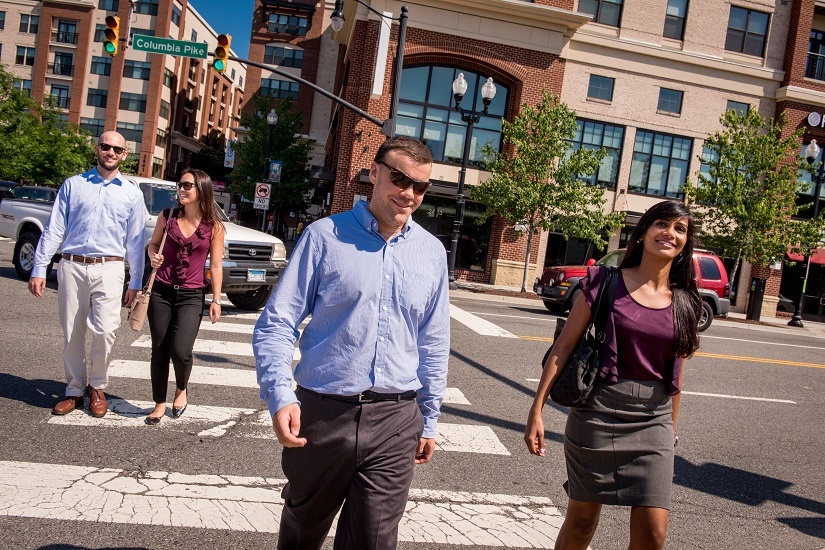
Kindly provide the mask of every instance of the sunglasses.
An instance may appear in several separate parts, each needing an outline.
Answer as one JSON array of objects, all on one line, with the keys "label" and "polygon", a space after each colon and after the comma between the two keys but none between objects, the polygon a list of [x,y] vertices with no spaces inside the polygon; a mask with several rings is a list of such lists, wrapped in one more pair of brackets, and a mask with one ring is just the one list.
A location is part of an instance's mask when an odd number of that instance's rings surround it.
[{"label": "sunglasses", "polygon": [[180,189],[181,188],[188,191],[197,186],[196,182],[181,181],[177,183],[177,187]]},{"label": "sunglasses", "polygon": [[123,153],[126,149],[123,147],[115,146],[105,143],[100,143],[99,146],[100,150],[107,152],[110,150],[114,150],[115,154],[119,155]]},{"label": "sunglasses", "polygon": [[396,168],[390,166],[383,161],[380,160],[376,163],[383,165],[390,171],[390,180],[394,185],[403,190],[405,190],[411,186],[413,186],[414,193],[418,195],[423,195],[428,190],[431,185],[430,181],[422,181],[416,180],[408,176]]}]

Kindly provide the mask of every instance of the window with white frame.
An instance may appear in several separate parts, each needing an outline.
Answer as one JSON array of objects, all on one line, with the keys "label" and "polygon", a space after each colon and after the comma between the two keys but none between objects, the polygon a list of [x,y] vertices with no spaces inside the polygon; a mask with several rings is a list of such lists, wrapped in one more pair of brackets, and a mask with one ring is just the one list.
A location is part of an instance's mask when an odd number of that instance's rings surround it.
[{"label": "window with white frame", "polygon": [[633,192],[678,198],[683,197],[683,185],[687,180],[692,144],[692,139],[684,137],[641,130],[637,130],[634,146],[629,182],[629,190]]}]

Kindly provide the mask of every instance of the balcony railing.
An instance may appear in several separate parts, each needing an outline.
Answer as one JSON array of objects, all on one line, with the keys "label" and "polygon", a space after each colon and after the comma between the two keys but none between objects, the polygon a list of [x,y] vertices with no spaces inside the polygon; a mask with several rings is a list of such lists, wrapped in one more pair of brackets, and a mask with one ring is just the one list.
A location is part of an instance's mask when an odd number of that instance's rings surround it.
[{"label": "balcony railing", "polygon": [[70,102],[70,97],[66,96],[50,95],[51,98],[57,106],[63,109],[68,109]]},{"label": "balcony railing", "polygon": [[818,54],[809,52],[807,58],[805,73],[805,77],[818,80],[825,81],[825,55]]},{"label": "balcony railing", "polygon": [[74,65],[62,63],[55,63],[49,65],[49,69],[51,74],[55,75],[66,76],[73,76]]},{"label": "balcony railing", "polygon": [[52,40],[57,43],[74,44],[76,45],[78,42],[78,33],[65,31],[55,31],[52,35]]}]

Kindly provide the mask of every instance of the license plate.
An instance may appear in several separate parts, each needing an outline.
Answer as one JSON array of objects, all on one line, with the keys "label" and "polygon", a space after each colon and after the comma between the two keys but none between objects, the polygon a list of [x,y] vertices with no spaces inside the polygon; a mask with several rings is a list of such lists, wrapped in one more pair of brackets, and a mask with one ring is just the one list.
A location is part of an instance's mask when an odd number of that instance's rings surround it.
[{"label": "license plate", "polygon": [[247,282],[266,282],[266,270],[253,269],[249,269],[247,272]]}]

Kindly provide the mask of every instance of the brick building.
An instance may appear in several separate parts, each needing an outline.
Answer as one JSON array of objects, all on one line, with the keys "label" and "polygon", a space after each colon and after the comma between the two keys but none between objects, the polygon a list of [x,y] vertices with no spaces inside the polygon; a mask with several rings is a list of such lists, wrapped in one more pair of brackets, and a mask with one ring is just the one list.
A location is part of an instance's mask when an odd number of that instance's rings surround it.
[{"label": "brick building", "polygon": [[[128,146],[138,157],[138,175],[174,179],[189,163],[191,154],[201,149],[207,135],[213,130],[223,139],[234,139],[229,117],[239,114],[242,107],[245,66],[232,61],[225,75],[214,72],[207,61],[137,51],[121,42],[120,51],[114,58],[104,54],[102,47],[105,18],[109,15],[120,16],[121,37],[125,37],[129,26],[130,1],[124,0],[68,0],[52,1],[8,0],[0,8],[0,61],[15,78],[15,86],[26,89],[35,100],[51,95],[62,110],[64,120],[88,130],[95,138],[105,131],[117,130],[126,137]],[[207,43],[214,46],[217,34],[185,0],[135,1],[130,33]]]}]

